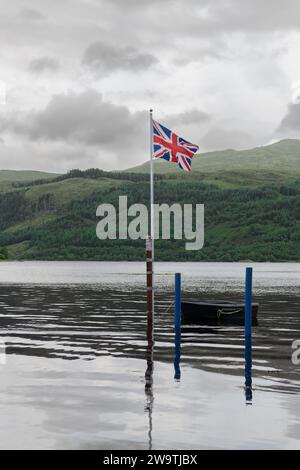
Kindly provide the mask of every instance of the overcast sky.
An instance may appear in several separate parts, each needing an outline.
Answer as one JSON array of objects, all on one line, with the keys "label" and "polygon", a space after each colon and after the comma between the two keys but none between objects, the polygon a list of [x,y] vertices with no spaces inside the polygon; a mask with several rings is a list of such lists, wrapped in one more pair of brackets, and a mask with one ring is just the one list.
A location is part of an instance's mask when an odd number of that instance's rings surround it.
[{"label": "overcast sky", "polygon": [[300,32],[299,28],[300,4],[298,0],[35,0],[12,0],[0,3],[0,168],[33,169],[61,172],[74,168],[99,167],[105,169],[122,169],[141,163],[148,158],[148,110],[152,106],[156,119],[199,146],[201,151],[230,148],[244,148],[267,144],[281,138],[300,138]]}]

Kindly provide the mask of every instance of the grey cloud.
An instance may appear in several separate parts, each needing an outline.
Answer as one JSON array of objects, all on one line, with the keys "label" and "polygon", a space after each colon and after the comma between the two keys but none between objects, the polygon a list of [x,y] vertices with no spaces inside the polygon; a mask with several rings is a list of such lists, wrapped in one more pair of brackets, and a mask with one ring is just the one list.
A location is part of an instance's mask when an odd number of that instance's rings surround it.
[{"label": "grey cloud", "polygon": [[219,9],[219,20],[223,19],[224,24],[228,30],[232,28],[242,31],[252,30],[259,31],[270,31],[283,30],[289,28],[293,28],[298,29],[299,25],[300,3],[296,0],[273,0],[270,2],[266,1],[254,0],[243,2],[242,6],[240,0],[228,0],[223,2]]},{"label": "grey cloud", "polygon": [[42,13],[35,9],[31,8],[25,8],[21,10],[19,16],[23,18],[23,19],[37,21],[44,20],[45,18],[45,17]]},{"label": "grey cloud", "polygon": [[201,145],[208,150],[238,149],[244,149],[259,145],[261,143],[257,137],[247,133],[241,130],[237,129],[228,130],[220,127],[216,127],[210,129],[205,135],[201,137]]},{"label": "grey cloud", "polygon": [[19,170],[21,169],[60,172],[64,172],[68,171],[72,168],[81,168],[96,167],[114,169],[116,165],[116,162],[107,161],[105,154],[100,155],[92,148],[77,144],[73,146],[62,142],[46,143],[42,141],[36,142],[30,141],[26,142],[26,154],[24,154],[24,141],[14,136],[13,142],[6,143],[1,144],[1,168],[7,168]]},{"label": "grey cloud", "polygon": [[[205,140],[208,149],[258,145],[263,132],[268,138],[278,121],[276,110],[280,113],[294,78],[298,36],[292,33],[299,26],[300,2],[293,0],[244,0],[186,0],[184,7],[181,0],[155,0],[143,2],[139,0],[54,0],[50,2],[15,0],[0,7],[0,39],[5,53],[2,59],[2,74],[8,82],[14,83],[16,75],[25,78],[27,85],[18,88],[12,105],[21,110],[35,104],[50,102],[38,112],[29,111],[19,116],[4,114],[2,125],[14,135],[5,139],[9,144],[15,138],[42,148],[64,144],[80,148],[86,147],[92,154],[100,149],[117,149],[116,155],[122,154],[122,141],[132,148],[137,141],[140,148],[142,131],[137,114],[130,113],[127,108],[108,103],[96,92],[62,94],[63,90],[76,90],[91,86],[102,87],[103,93],[113,101],[127,103],[139,109],[153,104],[154,108],[161,108],[162,122],[190,140],[201,143]],[[45,75],[45,82],[41,83],[37,92],[34,81],[24,71],[28,66],[25,58],[53,55],[65,65],[59,74]],[[293,105],[279,127],[280,132],[297,134],[297,111]],[[146,70],[155,60],[156,54],[161,65],[150,70],[143,83],[136,76],[126,83],[126,70]],[[277,54],[280,47],[285,48],[284,62],[270,55],[272,46]],[[99,76],[121,70],[113,80],[99,81]],[[256,107],[262,111],[262,124],[258,123],[252,117]],[[84,74],[79,68],[81,60],[95,74]],[[201,114],[202,103],[206,110],[213,110],[211,118]],[[248,127],[241,122],[248,113],[251,120]],[[182,112],[187,104],[201,109]],[[116,120],[115,130],[108,126],[112,119]],[[20,17],[21,8],[27,5],[33,8],[24,8]],[[199,64],[187,65],[196,60]],[[61,93],[51,98],[55,91]],[[227,118],[234,124],[228,126]],[[107,46],[108,39],[113,45]]]},{"label": "grey cloud", "polygon": [[[141,0],[126,0],[126,2],[123,1],[125,0],[102,0],[103,4],[111,4],[117,7],[118,8],[122,8],[122,6],[125,10],[128,5],[129,5],[135,8],[140,8],[144,9],[148,6],[150,6],[158,4],[164,5],[176,2],[177,0],[152,0],[147,2],[147,1],[143,3]],[[210,1],[208,0],[202,0],[205,1]],[[193,3],[194,0],[192,0]]]},{"label": "grey cloud", "polygon": [[[182,0],[157,0],[150,2],[142,2],[139,0],[103,0],[106,4],[111,3],[118,9],[127,10],[129,3],[129,8],[134,9],[138,12],[142,12],[146,9],[156,13],[155,22],[155,26],[161,26],[161,20],[166,21],[165,8],[173,22],[169,22],[166,30],[170,35],[170,31],[175,32],[180,20],[180,33],[187,32],[192,27],[193,31],[189,31],[194,34],[198,29],[198,35],[203,35],[203,32],[207,36],[221,34],[225,31],[272,31],[293,28],[298,30],[299,26],[300,5],[298,0],[272,0],[268,1],[254,0],[244,0],[241,4],[241,0],[200,0],[186,0],[185,5],[185,9],[190,14],[183,16],[182,11]],[[161,15],[157,15],[159,8],[161,11]]]},{"label": "grey cloud", "polygon": [[300,102],[296,103],[291,103],[288,108],[288,110],[286,114],[282,120],[277,130],[277,135],[280,136],[291,137],[295,137],[300,138]]},{"label": "grey cloud", "polygon": [[210,38],[209,41],[205,41],[202,44],[198,39],[188,50],[184,45],[180,45],[176,48],[175,57],[173,61],[174,65],[178,67],[181,67],[190,63],[195,62],[206,62],[212,60],[227,60],[232,58],[232,52],[229,47],[224,40],[224,38]]},{"label": "grey cloud", "polygon": [[170,122],[175,125],[179,124],[188,125],[197,125],[208,122],[211,118],[211,116],[207,113],[203,111],[194,108],[181,113],[167,116],[166,121]]},{"label": "grey cloud", "polygon": [[94,43],[93,43],[88,47],[84,53],[82,63],[98,73],[107,74],[116,70],[131,70],[135,72],[148,69],[152,65],[158,61],[153,55],[147,53],[143,53],[132,47],[115,46],[99,41]]},{"label": "grey cloud", "polygon": [[103,100],[102,95],[95,90],[89,90],[79,94],[72,93],[54,95],[48,105],[42,110],[38,112],[32,112],[21,117],[8,117],[4,122],[0,123],[0,128],[23,135],[34,141],[59,141],[73,144],[77,142],[90,146],[95,146],[113,151],[117,151],[134,146],[139,149],[141,142],[140,138],[143,133],[143,125],[146,129],[146,116],[143,112],[131,113],[126,106],[119,106]]},{"label": "grey cloud", "polygon": [[29,64],[29,70],[33,73],[38,74],[48,70],[49,71],[56,71],[59,67],[59,63],[56,59],[49,57],[39,57],[41,58],[33,59]]}]

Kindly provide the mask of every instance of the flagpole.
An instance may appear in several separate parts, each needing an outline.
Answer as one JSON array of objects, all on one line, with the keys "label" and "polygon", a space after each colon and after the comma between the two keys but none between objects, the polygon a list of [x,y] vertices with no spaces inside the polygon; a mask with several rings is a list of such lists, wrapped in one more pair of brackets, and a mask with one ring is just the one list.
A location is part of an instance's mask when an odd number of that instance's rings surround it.
[{"label": "flagpole", "polygon": [[153,112],[151,108],[149,117],[150,117],[149,124],[150,122],[150,170],[150,229],[148,237],[146,243],[146,273],[147,295],[147,337],[151,339],[152,345],[153,343],[154,312],[154,297],[153,274],[153,266],[154,244],[154,216],[153,212],[154,208],[154,189],[153,166]]},{"label": "flagpole", "polygon": [[149,412],[149,430],[148,434],[149,438],[149,449],[152,450],[152,420],[153,398],[153,359],[154,337],[154,270],[153,266],[154,256],[154,191],[153,144],[153,110],[150,109],[149,116],[150,132],[149,136],[150,138],[150,231],[148,225],[148,237],[146,243],[146,273],[147,295],[147,339],[148,343],[147,352],[147,367],[145,375],[145,391],[148,398],[147,403],[147,408]]},{"label": "flagpole", "polygon": [[153,157],[153,111],[154,110],[150,109],[150,235],[152,242],[152,257],[154,260],[154,178]]}]

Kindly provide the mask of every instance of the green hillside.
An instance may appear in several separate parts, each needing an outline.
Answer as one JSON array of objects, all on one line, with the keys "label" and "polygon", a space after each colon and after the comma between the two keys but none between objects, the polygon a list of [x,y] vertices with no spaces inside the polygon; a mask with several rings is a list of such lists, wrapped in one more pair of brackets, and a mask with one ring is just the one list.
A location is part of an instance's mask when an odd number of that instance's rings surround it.
[{"label": "green hillside", "polygon": [[[197,172],[212,177],[216,174],[229,173],[243,173],[245,177],[248,171],[251,174],[256,173],[258,177],[260,172],[264,174],[270,174],[275,177],[283,174],[288,177],[292,177],[300,175],[300,140],[284,140],[267,146],[246,150],[236,151],[238,150],[228,150],[205,153],[200,153],[194,157],[192,167],[193,173]],[[155,172],[160,173],[174,173],[178,172],[177,165],[169,163],[163,160],[157,160],[155,163]],[[147,162],[142,165],[130,169],[131,172],[141,173],[145,173],[149,172],[149,163]]]},{"label": "green hillside", "polygon": [[47,179],[52,178],[59,175],[57,173],[53,173],[38,171],[32,171],[26,170],[22,171],[12,170],[0,170],[0,182],[5,181],[11,182],[24,181],[32,181],[38,179]]},{"label": "green hillside", "polygon": [[[158,260],[220,260],[233,261],[249,259],[256,261],[300,261],[300,141],[283,141],[267,147],[240,152],[235,151],[215,152],[197,157],[192,173],[188,174],[179,171],[176,166],[163,162],[157,162],[157,166],[162,169],[155,178],[155,199],[157,203],[205,204],[205,244],[203,250],[187,252],[184,248],[184,240],[161,240],[156,242],[156,256]],[[117,207],[119,195],[128,195],[128,205],[138,202],[149,205],[149,176],[146,172],[147,166],[129,172],[106,172],[94,169],[84,171],[74,170],[65,175],[53,176],[49,179],[38,178],[31,182],[25,180],[11,181],[15,185],[5,190],[6,180],[0,182],[0,259],[50,259],[65,260],[144,260],[144,240],[98,240],[96,236],[96,207],[102,203],[110,203]],[[237,155],[242,155],[243,165],[237,161]]]},{"label": "green hillside", "polygon": [[14,187],[17,183],[32,182],[30,181],[49,179],[59,176],[57,173],[50,173],[39,171],[30,171],[26,170],[22,171],[10,170],[0,170],[0,192],[8,190]]}]

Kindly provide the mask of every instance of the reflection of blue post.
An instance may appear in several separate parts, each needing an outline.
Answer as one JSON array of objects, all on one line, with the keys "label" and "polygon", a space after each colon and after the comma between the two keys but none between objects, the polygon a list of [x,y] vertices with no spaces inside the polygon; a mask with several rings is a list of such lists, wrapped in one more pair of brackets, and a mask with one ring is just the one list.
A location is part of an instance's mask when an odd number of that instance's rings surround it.
[{"label": "reflection of blue post", "polygon": [[175,337],[175,351],[174,362],[175,374],[174,378],[179,381],[181,376],[180,365],[180,352],[181,330],[181,274],[176,272],[175,277],[175,313],[174,317]]},{"label": "reflection of blue post", "polygon": [[245,392],[246,404],[252,404],[252,349],[251,338],[252,337],[248,336],[245,339]]},{"label": "reflection of blue post", "polygon": [[250,404],[252,401],[252,268],[246,268],[246,283],[245,306],[245,387],[246,403]]}]

